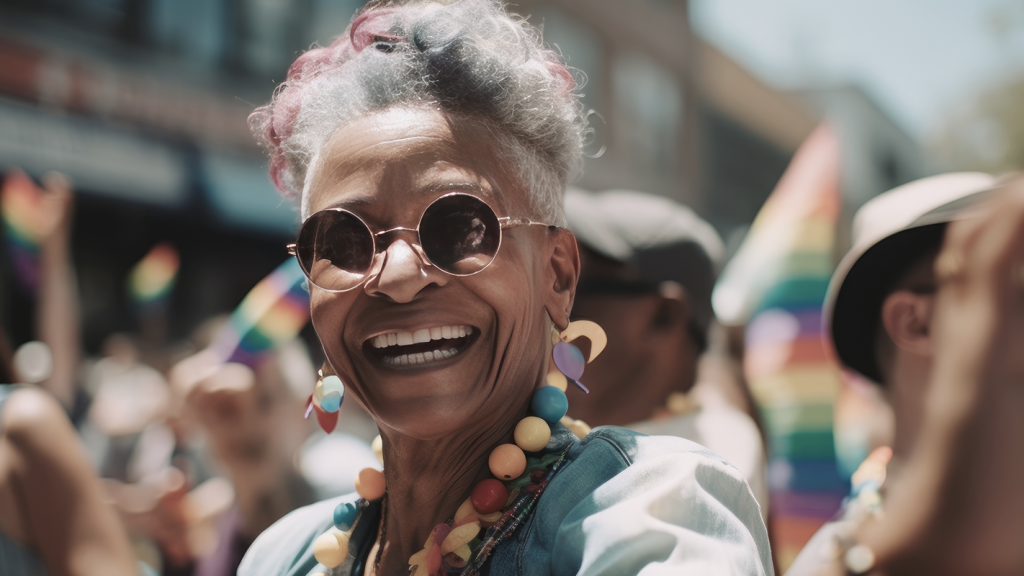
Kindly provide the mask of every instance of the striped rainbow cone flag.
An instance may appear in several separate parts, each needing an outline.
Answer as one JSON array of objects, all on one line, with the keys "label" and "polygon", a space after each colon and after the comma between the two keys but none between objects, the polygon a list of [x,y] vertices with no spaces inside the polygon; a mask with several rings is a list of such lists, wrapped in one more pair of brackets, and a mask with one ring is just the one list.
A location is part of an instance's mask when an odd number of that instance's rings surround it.
[{"label": "striped rainbow cone flag", "polygon": [[840,370],[826,351],[823,339],[821,307],[834,266],[834,244],[840,207],[838,138],[832,128],[824,124],[815,130],[800,147],[783,177],[758,214],[741,248],[724,271],[714,293],[715,310],[726,324],[747,323],[744,367],[751,390],[766,423],[770,450],[769,479],[774,545],[781,569],[785,570],[816,530],[836,513],[850,485],[837,466],[833,434],[833,408],[841,381]]},{"label": "striped rainbow cone flag", "polygon": [[148,310],[165,307],[175,284],[180,264],[178,252],[170,244],[162,243],[155,246],[132,268],[128,278],[128,291],[136,305],[143,310]]},{"label": "striped rainbow cone flag", "polygon": [[11,255],[15,274],[24,288],[34,293],[39,283],[39,244],[41,240],[39,232],[40,203],[43,192],[25,173],[19,170],[12,170],[5,176],[0,194],[0,211],[4,224],[6,242]]},{"label": "striped rainbow cone flag", "polygon": [[237,362],[253,366],[269,351],[279,344],[295,337],[308,321],[310,316],[310,301],[304,275],[295,258],[289,258],[255,286],[240,303],[215,341],[214,348],[225,362]]}]

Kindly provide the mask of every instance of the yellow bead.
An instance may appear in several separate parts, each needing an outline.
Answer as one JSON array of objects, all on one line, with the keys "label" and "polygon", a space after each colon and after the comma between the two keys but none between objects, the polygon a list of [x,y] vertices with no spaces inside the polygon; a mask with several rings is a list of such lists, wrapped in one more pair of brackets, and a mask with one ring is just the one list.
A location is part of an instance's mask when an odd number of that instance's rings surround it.
[{"label": "yellow bead", "polygon": [[313,402],[318,406],[319,406],[324,394],[324,390],[323,383],[322,379],[318,379],[315,385],[313,395]]},{"label": "yellow bead", "polygon": [[580,439],[582,439],[590,433],[592,429],[588,424],[581,420],[574,419],[568,416],[564,416],[559,422],[576,436]]},{"label": "yellow bead", "polygon": [[383,456],[383,450],[382,439],[380,435],[377,435],[374,439],[371,444],[371,448],[379,462],[382,464],[384,463]]},{"label": "yellow bead", "polygon": [[386,489],[385,482],[385,478],[383,472],[372,468],[365,468],[358,473],[355,482],[355,488],[358,494],[366,500],[370,501],[377,500],[383,497]]},{"label": "yellow bead", "polygon": [[341,564],[347,556],[349,545],[349,536],[345,533],[334,531],[332,530],[320,535],[314,542],[313,547],[314,556],[319,563],[329,568],[333,568]]},{"label": "yellow bead", "polygon": [[517,425],[514,432],[514,439],[517,445],[523,450],[527,452],[536,452],[543,449],[547,445],[550,440],[551,433],[549,424],[541,418],[533,416],[529,416],[522,419]]},{"label": "yellow bead", "polygon": [[526,457],[522,450],[514,444],[504,444],[495,448],[491,453],[489,459],[489,467],[493,475],[499,479],[504,480],[508,480],[516,478],[522,474],[525,470],[526,464]]},{"label": "yellow bead", "polygon": [[[556,368],[548,373],[545,380],[547,385],[557,388],[564,392],[566,391],[568,382],[565,376]],[[552,361],[552,368],[554,365]]]}]

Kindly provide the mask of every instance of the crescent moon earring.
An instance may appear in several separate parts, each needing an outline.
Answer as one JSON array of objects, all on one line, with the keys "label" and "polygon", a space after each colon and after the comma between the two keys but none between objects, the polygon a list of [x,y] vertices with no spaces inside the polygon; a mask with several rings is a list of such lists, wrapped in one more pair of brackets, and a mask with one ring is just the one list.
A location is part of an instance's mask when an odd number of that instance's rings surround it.
[{"label": "crescent moon earring", "polygon": [[[583,320],[570,323],[567,328],[558,335],[558,341],[554,344],[552,352],[552,362],[559,372],[549,371],[547,378],[549,385],[565,389],[567,383],[571,382],[585,393],[589,393],[589,389],[580,381],[586,364],[593,361],[604,349],[607,344],[607,335],[599,325],[591,321]],[[570,343],[580,338],[586,338],[590,344],[589,357],[585,357],[582,351],[575,345]]]}]

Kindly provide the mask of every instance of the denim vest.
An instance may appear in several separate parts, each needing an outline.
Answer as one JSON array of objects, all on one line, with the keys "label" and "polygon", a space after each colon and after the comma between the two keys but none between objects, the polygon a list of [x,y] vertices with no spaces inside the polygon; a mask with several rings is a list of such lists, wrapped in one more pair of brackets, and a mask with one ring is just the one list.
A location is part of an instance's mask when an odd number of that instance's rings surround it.
[{"label": "denim vest", "polygon": [[[579,574],[617,576],[633,574],[773,575],[767,532],[757,503],[741,474],[722,458],[695,443],[677,437],[647,436],[616,427],[599,427],[580,442],[565,428],[555,425],[551,442],[570,445],[565,461],[548,484],[531,515],[512,537],[498,545],[484,569],[492,576],[566,576]],[[319,572],[333,576],[350,576],[357,561],[352,555],[333,571],[317,563],[311,550],[314,539],[332,526],[333,510],[339,503],[358,499],[350,494],[298,509],[278,521],[258,538],[243,559],[238,576],[310,576]],[[377,530],[356,530],[350,545],[351,555],[366,549]]]}]

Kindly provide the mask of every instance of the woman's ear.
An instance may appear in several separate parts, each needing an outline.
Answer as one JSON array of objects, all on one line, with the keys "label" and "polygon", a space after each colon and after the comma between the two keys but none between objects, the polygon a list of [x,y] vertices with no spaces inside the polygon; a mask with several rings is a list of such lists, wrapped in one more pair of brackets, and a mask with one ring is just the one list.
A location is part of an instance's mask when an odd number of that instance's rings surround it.
[{"label": "woman's ear", "polygon": [[552,244],[549,262],[546,263],[547,272],[544,285],[546,290],[544,297],[545,309],[559,331],[564,330],[568,326],[570,314],[574,300],[576,286],[580,276],[581,266],[578,247],[574,235],[566,230],[560,229],[551,235],[550,240]]},{"label": "woman's ear", "polygon": [[898,348],[919,356],[932,356],[931,323],[934,299],[933,295],[918,294],[907,290],[899,290],[889,295],[885,300],[882,307],[882,320],[885,331]]}]

